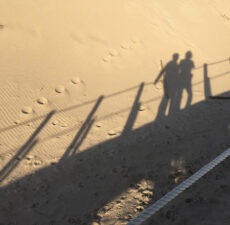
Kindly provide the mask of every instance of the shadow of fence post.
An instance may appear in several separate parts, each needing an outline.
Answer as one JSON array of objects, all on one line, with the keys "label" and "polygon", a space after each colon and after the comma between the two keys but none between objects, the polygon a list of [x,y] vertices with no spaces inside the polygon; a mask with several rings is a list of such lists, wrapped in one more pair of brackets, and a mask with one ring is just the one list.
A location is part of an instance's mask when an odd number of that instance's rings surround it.
[{"label": "shadow of fence post", "polygon": [[203,65],[204,71],[204,92],[205,100],[210,99],[208,98],[212,95],[211,93],[211,89],[210,80],[208,76],[208,65],[206,64]]},{"label": "shadow of fence post", "polygon": [[140,106],[140,101],[141,95],[143,91],[145,83],[143,81],[140,85],[136,96],[130,113],[127,120],[125,125],[124,127],[121,135],[122,135],[126,134],[132,130],[136,119],[138,114],[138,110]]},{"label": "shadow of fence post", "polygon": [[19,164],[21,160],[22,159],[26,157],[26,156],[38,142],[38,140],[37,136],[48,122],[55,113],[55,112],[53,109],[46,117],[29,138],[26,142],[18,151],[15,155],[4,167],[0,172],[0,182],[4,182],[2,181],[7,178],[10,174]]},{"label": "shadow of fence post", "polygon": [[75,154],[78,149],[83,142],[92,126],[95,121],[94,115],[99,107],[101,103],[104,98],[103,94],[102,96],[99,97],[96,103],[91,111],[87,117],[85,121],[82,125],[80,129],[75,136],[63,155],[60,160],[61,161],[66,159],[72,155]]}]

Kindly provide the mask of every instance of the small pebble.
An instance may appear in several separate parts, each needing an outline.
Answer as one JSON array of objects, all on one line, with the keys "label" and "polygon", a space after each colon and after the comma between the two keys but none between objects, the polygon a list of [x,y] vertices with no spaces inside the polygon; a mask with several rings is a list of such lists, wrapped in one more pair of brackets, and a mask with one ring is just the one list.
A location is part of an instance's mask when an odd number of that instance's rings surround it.
[{"label": "small pebble", "polygon": [[142,206],[138,206],[135,208],[139,211],[143,211],[144,209],[144,207]]},{"label": "small pebble", "polygon": [[123,208],[123,205],[120,203],[119,203],[115,206],[119,209]]},{"label": "small pebble", "polygon": [[143,195],[148,196],[153,196],[153,192],[146,190],[142,192]]},{"label": "small pebble", "polygon": [[35,166],[38,166],[42,164],[42,162],[38,160],[37,159],[34,163]]},{"label": "small pebble", "polygon": [[72,83],[75,84],[79,84],[81,81],[79,77],[73,77],[71,80]]},{"label": "small pebble", "polygon": [[44,97],[39,97],[37,100],[38,103],[43,105],[46,104],[47,104],[48,100]]},{"label": "small pebble", "polygon": [[59,93],[63,93],[65,91],[65,87],[62,85],[58,85],[55,89],[56,92]]},{"label": "small pebble", "polygon": [[180,179],[180,177],[176,177],[174,180],[175,183],[179,183]]},{"label": "small pebble", "polygon": [[26,106],[24,107],[23,107],[21,111],[25,114],[29,114],[32,113],[33,110],[32,109],[30,106]]},{"label": "small pebble", "polygon": [[133,215],[132,217],[132,214],[129,214],[124,217],[126,219],[132,219]]},{"label": "small pebble", "polygon": [[26,155],[26,158],[28,161],[34,158],[32,155],[28,155],[27,157]]}]

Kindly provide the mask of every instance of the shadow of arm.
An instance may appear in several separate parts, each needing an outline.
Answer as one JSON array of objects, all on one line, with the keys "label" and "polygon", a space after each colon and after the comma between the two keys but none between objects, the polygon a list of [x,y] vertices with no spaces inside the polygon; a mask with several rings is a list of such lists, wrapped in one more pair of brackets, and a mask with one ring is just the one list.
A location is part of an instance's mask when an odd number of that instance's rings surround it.
[{"label": "shadow of arm", "polygon": [[158,83],[162,75],[164,74],[165,70],[166,69],[162,69],[162,70],[157,77],[154,82],[154,85]]}]

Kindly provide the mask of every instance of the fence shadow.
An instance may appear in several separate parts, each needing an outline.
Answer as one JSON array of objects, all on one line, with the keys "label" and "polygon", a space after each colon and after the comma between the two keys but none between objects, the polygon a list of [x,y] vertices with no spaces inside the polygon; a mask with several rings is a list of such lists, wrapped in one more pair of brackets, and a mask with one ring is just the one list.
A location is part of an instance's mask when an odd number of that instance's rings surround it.
[{"label": "fence shadow", "polygon": [[[136,184],[142,179],[147,177],[155,183],[155,194],[154,199],[158,199],[163,195],[162,191],[167,192],[167,179],[172,169],[171,163],[172,159],[183,158],[186,167],[186,161],[190,162],[199,161],[192,166],[194,171],[207,162],[217,154],[223,151],[229,143],[229,131],[226,125],[230,123],[230,109],[224,100],[221,112],[217,107],[215,100],[210,100],[201,102],[179,112],[172,118],[166,117],[163,124],[159,121],[155,121],[135,130],[129,130],[125,136],[120,136],[90,148],[56,164],[42,169],[0,189],[0,223],[24,224],[26,220],[28,224],[69,224],[69,218],[80,218],[84,222],[76,224],[85,224],[93,219],[90,217],[86,218],[86,215],[91,215],[104,205],[129,188],[131,184]],[[202,133],[208,135],[208,139],[199,135]],[[8,216],[9,208],[13,216]],[[186,150],[182,143],[186,142]],[[167,134],[168,139],[164,140]]]},{"label": "fence shadow", "polygon": [[48,122],[55,112],[56,111],[51,111],[46,117],[43,121],[29,138],[26,142],[18,151],[15,155],[3,168],[0,172],[0,183],[9,176],[9,175],[18,165],[22,159],[26,157],[26,156],[33,148],[38,142],[38,140],[37,136]]},{"label": "fence shadow", "polygon": [[[157,117],[156,120],[137,129],[133,130],[133,126],[138,114],[139,102],[145,83],[140,83],[130,114],[121,135],[75,154],[78,146],[85,138],[94,120],[94,114],[102,101],[103,97],[99,98],[62,158],[57,164],[53,164],[0,188],[0,223],[7,224],[39,224],[66,225],[71,223],[80,224],[86,224],[92,221],[100,208],[120,195],[129,188],[130,184],[134,186],[143,179],[150,179],[155,185],[153,201],[158,199],[176,184],[169,184],[168,178],[174,168],[172,161],[182,160],[184,168],[193,162],[186,174],[187,177],[229,146],[230,131],[228,126],[230,122],[230,108],[227,101],[205,99],[207,100],[189,106],[182,110],[177,107],[176,113],[171,113],[162,117]],[[205,84],[205,96],[209,94],[208,71],[204,70]],[[28,141],[31,142],[45,123],[46,119]],[[73,220],[70,218],[78,218]]]},{"label": "fence shadow", "polygon": [[94,117],[94,115],[101,103],[103,99],[103,96],[100,96],[97,101],[95,105],[88,116],[83,124],[80,129],[75,136],[73,140],[62,157],[61,160],[63,160],[67,158],[76,153],[78,149],[83,142],[90,130],[95,120]]}]

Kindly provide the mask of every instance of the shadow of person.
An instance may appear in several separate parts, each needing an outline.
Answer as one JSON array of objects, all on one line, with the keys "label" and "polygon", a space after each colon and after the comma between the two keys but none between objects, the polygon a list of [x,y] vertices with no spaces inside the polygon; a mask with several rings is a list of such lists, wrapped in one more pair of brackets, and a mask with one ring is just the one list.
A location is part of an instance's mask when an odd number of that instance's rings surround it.
[{"label": "shadow of person", "polygon": [[[190,106],[192,101],[192,82],[191,84],[192,78],[192,70],[194,67],[194,63],[191,59],[192,57],[192,53],[191,51],[187,51],[185,55],[185,58],[181,60],[179,65],[180,71],[180,78],[181,90],[180,95],[183,96],[182,95],[184,88],[187,92],[188,96],[187,98],[186,107]],[[181,99],[182,97],[181,96],[180,98]]]},{"label": "shadow of person", "polygon": [[169,115],[179,110],[179,105],[180,99],[178,99],[178,95],[179,87],[178,83],[179,73],[179,65],[178,63],[179,55],[178,53],[174,53],[172,57],[172,60],[168,62],[164,68],[162,70],[154,82],[154,84],[158,84],[157,83],[163,75],[163,89],[164,93],[160,104],[159,107],[156,119],[160,118],[164,118],[166,113],[167,107],[169,107],[168,114]]}]

